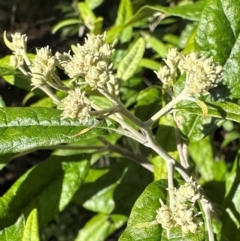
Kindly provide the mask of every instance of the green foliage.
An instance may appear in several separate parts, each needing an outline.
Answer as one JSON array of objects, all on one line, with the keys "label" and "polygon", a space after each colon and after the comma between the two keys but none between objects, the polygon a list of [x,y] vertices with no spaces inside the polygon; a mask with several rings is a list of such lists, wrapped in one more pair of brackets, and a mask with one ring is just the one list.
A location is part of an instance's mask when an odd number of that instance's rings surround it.
[{"label": "green foliage", "polygon": [[111,234],[119,228],[126,222],[127,218],[126,216],[113,214],[111,215],[102,214],[100,213],[93,217],[86,224],[81,230],[78,234],[77,239],[76,237],[75,241],[88,240],[96,240],[103,241]]},{"label": "green foliage", "polygon": [[[40,49],[36,55],[28,54],[22,56],[26,63],[14,66],[8,64],[24,52],[24,47],[18,53],[10,40],[8,46],[13,52],[13,56],[7,55],[0,59],[0,74],[7,83],[25,91],[26,97],[22,96],[24,107],[9,107],[3,93],[0,97],[0,169],[3,174],[12,162],[20,155],[22,163],[29,158],[27,154],[46,149],[52,150],[49,157],[30,168],[14,180],[0,198],[0,241],[39,241],[42,229],[70,204],[76,205],[83,223],[76,222],[78,234],[74,234],[75,241],[103,241],[113,234],[114,240],[127,241],[142,240],[183,241],[237,241],[240,233],[239,185],[240,181],[239,173],[240,101],[240,52],[239,48],[240,12],[238,0],[162,1],[123,0],[119,1],[86,0],[58,6],[64,14],[64,18],[51,29],[54,34],[61,29],[61,36],[68,37],[79,33],[80,37],[89,33],[90,44],[87,49],[80,40],[81,47],[72,44],[72,53],[57,56],[54,51],[46,53],[41,68],[35,67]],[[204,200],[200,199],[188,213],[199,212],[189,222],[182,225],[175,225],[169,229],[157,222],[157,211],[165,204],[171,206],[172,192],[181,184],[192,179],[200,184],[205,197],[212,206],[211,214],[204,204]],[[222,74],[215,87],[211,89],[209,95],[183,95],[189,74],[175,67],[193,51],[213,59],[215,64],[223,66]],[[76,118],[62,118],[59,108],[68,92],[77,87],[81,90],[81,98],[74,102],[69,101],[69,107]],[[171,67],[166,57],[172,48],[180,48],[184,54],[178,62],[175,56]],[[184,233],[181,227],[186,227],[189,223],[193,225],[189,232]],[[159,70],[164,70],[164,66],[168,66],[166,71],[159,80]],[[89,115],[83,120],[78,116],[84,111]],[[64,81],[60,78],[61,68],[65,71]],[[190,66],[192,76],[196,73],[192,62]],[[164,78],[169,76],[173,79],[164,83]],[[98,39],[91,34],[102,34]],[[202,224],[194,227],[196,220]],[[85,218],[85,213],[91,216]]]},{"label": "green foliage", "polygon": [[3,228],[13,222],[22,214],[24,214],[26,218],[29,215],[33,208],[37,208],[39,217],[38,220],[38,224],[40,228],[46,225],[56,214],[58,212],[64,209],[82,183],[88,171],[90,157],[83,158],[80,156],[67,156],[63,157],[53,156],[52,157],[33,168],[19,178],[9,190],[0,198],[0,202],[2,207],[0,215],[1,224],[0,228]]},{"label": "green foliage", "polygon": [[134,73],[141,60],[144,53],[145,48],[145,44],[143,39],[141,38],[139,38],[134,44],[131,48],[128,53],[122,60],[119,64],[118,70],[117,73],[117,78],[118,78],[124,81],[128,80]]},{"label": "green foliage", "polygon": [[4,228],[0,231],[0,236],[1,240],[6,241],[10,241],[10,240],[14,241],[18,241],[22,239],[25,225],[25,220],[23,216],[22,214],[14,224]]},{"label": "green foliage", "polygon": [[33,210],[30,214],[26,222],[25,229],[24,227],[24,232],[22,240],[25,241],[29,241],[33,240],[40,241],[39,233],[38,228],[38,224],[37,211],[38,210],[34,209]]},{"label": "green foliage", "polygon": [[[76,141],[81,139],[92,138],[101,134],[102,136],[105,132],[103,122],[98,125],[99,128],[90,130],[88,132],[74,136],[89,127],[87,125],[82,125],[76,120],[61,120],[60,114],[60,110],[38,107],[30,107],[26,108],[0,108],[1,132],[0,142],[1,144],[1,154],[11,153],[15,153],[29,150],[35,148],[46,146],[56,145],[60,143],[67,143],[71,142],[75,139]],[[22,116],[21,120],[18,116]]]}]

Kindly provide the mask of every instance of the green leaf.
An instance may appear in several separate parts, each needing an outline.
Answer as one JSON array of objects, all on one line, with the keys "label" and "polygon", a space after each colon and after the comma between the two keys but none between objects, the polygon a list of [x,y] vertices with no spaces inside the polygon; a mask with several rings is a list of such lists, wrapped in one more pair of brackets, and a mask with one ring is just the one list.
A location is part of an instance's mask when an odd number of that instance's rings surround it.
[{"label": "green leaf", "polygon": [[[37,107],[27,108],[20,107],[22,108],[0,108],[0,154],[11,153],[15,153],[24,151],[39,147],[56,145],[62,143],[70,143],[78,140],[91,138],[107,133],[102,128],[106,127],[104,122],[100,122],[94,129],[85,129],[92,126],[93,123],[85,124],[86,125],[80,124],[78,120],[67,119],[61,120],[60,115],[61,111],[54,109]],[[84,133],[73,138],[73,136],[81,131],[85,132]]]},{"label": "green leaf", "polygon": [[236,122],[240,122],[240,110],[239,105],[229,102],[203,102],[207,105],[208,111],[208,117],[203,119],[201,108],[194,103],[189,103],[185,102],[178,105],[177,109],[182,111],[176,112],[176,116],[178,123],[179,127],[185,136],[189,138],[192,141],[197,141],[203,138],[209,134],[213,131],[219,126],[220,126],[223,120],[231,120]]},{"label": "green leaf", "polygon": [[103,172],[101,177],[95,182],[85,183],[81,189],[77,192],[73,200],[73,202],[78,204],[89,210],[102,213],[109,214],[113,211],[115,207],[114,194],[115,190],[120,183],[124,176],[127,170],[123,170],[124,167],[121,162],[120,165],[116,165],[107,170],[107,173]]},{"label": "green leaf", "polygon": [[240,205],[239,207],[240,199],[240,163],[239,154],[238,154],[233,167],[230,173],[227,174],[226,179],[226,190],[225,201],[222,208],[223,212],[223,216],[222,219],[223,221],[221,234],[227,238],[232,241],[238,241],[240,233]]},{"label": "green leaf", "polygon": [[0,229],[5,227],[11,224],[23,213],[26,218],[29,214],[35,207],[38,211],[39,228],[43,227],[60,211],[62,211],[71,200],[74,195],[83,182],[87,174],[90,165],[89,156],[75,155],[77,156],[65,156],[63,157],[53,156],[31,169],[20,177],[0,199],[0,206],[2,207],[0,210]]},{"label": "green leaf", "polygon": [[2,97],[0,95],[0,107],[6,107],[5,103]]},{"label": "green leaf", "polygon": [[165,57],[167,53],[168,49],[166,45],[160,40],[153,36],[151,36],[146,34],[142,37],[144,37],[144,39],[149,46],[161,57]]},{"label": "green leaf", "polygon": [[5,81],[12,85],[17,86],[17,87],[25,89],[30,91],[31,88],[30,83],[28,79],[21,75],[19,75],[15,74],[17,75],[8,75],[4,76]]},{"label": "green leaf", "polygon": [[[26,77],[21,74],[17,73],[16,75],[7,75],[3,76],[4,80],[10,84],[23,89],[30,91],[33,88],[30,85],[30,79]],[[37,96],[43,97],[47,95],[44,93],[39,89],[35,89],[34,91],[33,89],[34,94],[39,95]]]},{"label": "green leaf", "polygon": [[161,96],[162,98],[161,90],[155,86],[151,86],[142,90],[138,95],[137,98],[137,103],[135,107],[135,115],[143,121],[145,121],[147,120],[158,111],[161,107]]},{"label": "green leaf", "polygon": [[144,19],[151,17],[156,13],[163,13],[167,15],[168,16],[175,16],[195,21],[199,21],[201,16],[201,14],[205,4],[205,1],[198,1],[198,2],[191,4],[184,5],[178,6],[165,7],[163,6],[152,6],[148,5],[144,6],[140,9],[137,12],[129,21],[126,25],[126,26],[134,24]]},{"label": "green leaf", "polygon": [[198,141],[205,137],[207,135],[214,131],[219,126],[220,126],[223,121],[221,122],[217,119],[209,117],[205,118],[203,118],[202,113],[198,115],[193,115],[187,112],[182,111],[178,111],[175,116],[176,121],[178,126],[181,131],[189,141]]},{"label": "green leaf", "polygon": [[29,215],[27,219],[22,240],[23,241],[40,241],[38,226],[38,221],[37,210],[35,209],[33,209],[31,213]]},{"label": "green leaf", "polygon": [[73,202],[77,204],[82,205],[87,209],[95,212],[99,212],[107,214],[110,214],[111,212],[125,214],[123,215],[128,215],[135,201],[149,182],[151,182],[152,178],[152,174],[148,171],[139,165],[132,162],[128,160],[121,160],[119,163],[111,165],[107,172],[102,174],[96,181],[86,182],[74,197]]},{"label": "green leaf", "polygon": [[69,18],[69,19],[64,20],[57,23],[57,24],[53,26],[52,30],[52,34],[55,34],[56,32],[62,28],[63,28],[70,25],[79,24],[82,22],[80,19],[78,19],[72,18],[74,19]]},{"label": "green leaf", "polygon": [[118,10],[117,15],[114,26],[109,30],[107,32],[107,36],[106,41],[111,43],[117,40],[118,44],[117,43],[118,47],[117,46],[115,50],[112,57],[113,64],[113,68],[116,69],[119,65],[119,64],[127,52],[127,48],[128,44],[125,44],[130,41],[132,37],[132,26],[127,26],[129,27],[124,28],[124,24],[132,17],[133,12],[132,8],[132,4],[130,0],[121,0]]},{"label": "green leaf", "polygon": [[11,66],[10,66],[9,62],[10,64],[10,56],[8,55],[6,56],[5,57],[0,59],[0,76],[11,75],[13,75],[19,73],[17,69]]},{"label": "green leaf", "polygon": [[94,9],[101,5],[104,1],[105,0],[85,0],[85,2],[89,7],[89,8],[93,10]]},{"label": "green leaf", "polygon": [[139,76],[128,79],[127,81],[123,82],[120,90],[122,95],[122,97],[121,99],[125,105],[127,107],[135,103],[136,101],[136,99],[140,91],[146,87],[143,82],[141,77]]},{"label": "green leaf", "polygon": [[204,52],[211,56],[213,56],[215,61],[223,66],[223,83],[225,86],[225,88],[217,88],[217,98],[226,99],[230,97],[234,101],[238,101],[240,96],[240,50],[239,52],[240,44],[240,13],[239,2],[235,0],[208,0],[206,6],[202,12],[202,16],[197,30],[195,38],[195,50]]},{"label": "green leaf", "polygon": [[110,215],[102,214],[96,214],[98,215],[93,216],[80,231],[77,237],[74,241],[93,240],[102,241],[106,240],[106,238],[119,228],[122,227],[127,220],[127,217],[123,215],[114,214]]},{"label": "green leaf", "polygon": [[[182,233],[180,228],[178,227],[171,229],[169,238],[166,237],[166,231],[162,229],[161,225],[156,222],[156,211],[160,208],[160,204],[159,200],[160,198],[163,202],[166,200],[167,192],[166,193],[167,182],[164,180],[160,180],[150,184],[144,191],[135,203],[129,218],[126,229],[120,237],[119,241],[131,241],[144,240],[153,241],[157,240],[166,241],[177,241],[182,240]],[[204,226],[200,226],[196,234],[189,233],[184,236],[184,241],[204,241]]]},{"label": "green leaf", "polygon": [[182,31],[178,41],[177,46],[182,49],[184,49],[184,53],[186,53],[185,46],[187,49],[190,40],[196,31],[197,26],[197,22],[195,22],[187,24],[184,30]]},{"label": "green leaf", "polygon": [[[227,120],[231,120],[240,123],[240,106],[237,104],[230,102],[205,102],[206,106],[207,104],[208,112],[208,116],[214,117]],[[197,104],[191,102],[191,104],[186,104],[179,106],[178,105],[178,109],[197,115],[202,115],[202,111]]]},{"label": "green leaf", "polygon": [[94,21],[96,18],[95,14],[93,12],[85,2],[79,2],[78,5],[78,9],[85,23],[89,21],[90,19]]},{"label": "green leaf", "polygon": [[18,241],[22,240],[24,230],[25,220],[23,215],[21,215],[16,222],[12,225],[7,227],[0,230],[0,240],[3,241]]},{"label": "green leaf", "polygon": [[5,166],[12,158],[14,155],[13,153],[9,153],[5,154],[0,154],[0,170],[2,170]]},{"label": "green leaf", "polygon": [[151,70],[155,70],[155,71],[159,70],[159,69],[161,65],[160,63],[154,60],[146,58],[142,58],[142,60],[140,62],[140,66],[143,67],[144,67]]},{"label": "green leaf", "polygon": [[[117,16],[114,26],[121,26],[127,22],[132,16],[133,15],[132,4],[130,0],[121,0],[120,4],[118,9]],[[119,38],[121,43],[129,42],[132,36],[132,26],[128,26],[121,31]]]},{"label": "green leaf", "polygon": [[123,29],[124,29],[124,25],[119,25],[121,26],[114,26],[108,30],[107,29],[106,36],[106,42],[109,43],[113,43],[115,40],[116,38],[117,40],[118,36]]},{"label": "green leaf", "polygon": [[[200,173],[203,180],[204,182],[213,180],[218,181],[224,181],[226,172],[227,172],[227,167],[224,161],[216,161],[213,152],[213,151],[209,136],[197,142],[191,142],[189,145],[189,152],[196,166],[196,171]],[[199,150],[201,150],[201,155],[199,155]]]},{"label": "green leaf", "polygon": [[144,42],[143,38],[139,38],[134,44],[131,48],[128,53],[122,60],[119,65],[117,72],[117,78],[121,79],[124,81],[128,80],[134,73],[136,70],[143,56],[145,48],[145,40]]},{"label": "green leaf", "polygon": [[148,240],[161,240],[162,229],[159,224],[152,224],[156,219],[156,210],[158,210],[160,206],[159,199],[166,200],[166,188],[167,186],[165,181],[158,181],[153,183],[148,186],[137,200],[134,205],[129,218],[126,229],[120,237],[119,241],[125,241]]}]

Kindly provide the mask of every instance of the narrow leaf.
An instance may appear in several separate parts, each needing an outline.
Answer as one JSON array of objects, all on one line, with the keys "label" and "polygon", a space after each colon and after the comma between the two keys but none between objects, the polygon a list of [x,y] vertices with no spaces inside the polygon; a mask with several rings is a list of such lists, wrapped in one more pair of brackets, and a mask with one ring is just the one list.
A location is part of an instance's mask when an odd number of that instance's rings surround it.
[{"label": "narrow leaf", "polygon": [[67,19],[59,22],[55,25],[54,26],[52,29],[52,34],[54,34],[59,30],[62,28],[67,26],[81,23],[81,20],[79,19],[72,18],[74,19]]},{"label": "narrow leaf", "polygon": [[[132,4],[130,0],[121,0],[120,4],[118,9],[117,16],[114,26],[120,26],[126,23],[132,16],[133,15]],[[132,35],[132,26],[127,26],[129,27],[124,28],[119,37],[118,37],[122,43],[128,42],[131,39]]]},{"label": "narrow leaf", "polygon": [[147,35],[145,35],[144,38],[147,44],[149,44],[152,49],[161,57],[165,57],[167,53],[168,49],[164,43],[160,40],[153,36]]},{"label": "narrow leaf", "polygon": [[157,71],[157,69],[158,71],[161,65],[160,63],[154,60],[146,58],[143,58],[140,63],[140,66],[143,67],[153,70]]},{"label": "narrow leaf", "polygon": [[144,42],[143,38],[139,38],[134,44],[131,48],[127,55],[126,55],[120,63],[117,72],[117,78],[119,78],[125,81],[131,77],[134,73],[138,66],[143,56],[145,48],[145,40]]},{"label": "narrow leaf", "polygon": [[38,226],[38,220],[37,211],[38,210],[34,209],[33,210],[28,217],[26,223],[24,230],[24,232],[23,237],[21,241],[40,241]]},{"label": "narrow leaf", "polygon": [[0,94],[0,107],[6,107],[5,103],[2,97],[1,96]]},{"label": "narrow leaf", "polygon": [[93,31],[95,26],[94,25],[95,20],[96,22],[96,17],[93,12],[85,2],[79,2],[77,5],[82,19],[83,19],[85,25],[92,31]]},{"label": "narrow leaf", "polygon": [[94,9],[101,5],[104,1],[105,0],[85,0],[85,2],[89,7],[89,8],[93,10]]}]

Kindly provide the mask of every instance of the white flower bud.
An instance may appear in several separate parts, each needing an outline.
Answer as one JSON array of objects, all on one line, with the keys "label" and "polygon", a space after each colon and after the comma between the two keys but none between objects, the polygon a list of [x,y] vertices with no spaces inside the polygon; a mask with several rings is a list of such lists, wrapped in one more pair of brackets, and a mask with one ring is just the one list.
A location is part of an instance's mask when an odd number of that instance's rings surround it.
[{"label": "white flower bud", "polygon": [[63,110],[62,114],[61,115],[62,119],[69,118],[73,119],[78,117],[79,121],[83,122],[87,121],[90,115],[90,113],[91,107],[84,102],[84,93],[81,93],[79,88],[74,89],[76,90],[71,90],[68,92],[68,96],[64,98],[58,106],[59,109]]},{"label": "white flower bud", "polygon": [[187,79],[186,77],[185,87],[187,90],[188,94],[193,95],[206,95],[210,89],[216,86],[216,80],[221,77],[221,75],[222,67],[214,64],[212,56],[211,58],[209,58],[201,57],[201,56],[194,52],[193,52],[188,55],[182,57],[179,63],[179,68],[182,74],[186,72]]},{"label": "white flower bud", "polygon": [[85,40],[85,44],[82,46],[78,44],[74,52],[74,55],[72,56],[68,54],[67,56],[68,60],[64,60],[63,56],[58,54],[57,58],[60,64],[64,69],[67,74],[72,80],[76,80],[80,77],[85,78],[85,83],[89,85],[93,89],[100,87],[107,86],[107,82],[111,79],[111,67],[110,58],[113,52],[113,46],[105,43],[106,35],[96,35],[89,34]]},{"label": "white flower bud", "polygon": [[175,191],[175,195],[179,202],[183,203],[187,201],[194,203],[202,197],[200,190],[200,185],[197,185],[195,181],[194,183],[191,178],[190,180],[183,185],[181,186],[176,190]]}]

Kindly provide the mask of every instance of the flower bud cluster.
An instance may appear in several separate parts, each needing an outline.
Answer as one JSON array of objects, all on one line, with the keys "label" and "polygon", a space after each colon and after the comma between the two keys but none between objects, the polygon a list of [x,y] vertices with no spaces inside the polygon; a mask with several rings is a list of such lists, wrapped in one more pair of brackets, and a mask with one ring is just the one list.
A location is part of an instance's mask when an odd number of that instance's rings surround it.
[{"label": "flower bud cluster", "polygon": [[221,77],[222,66],[216,66],[213,61],[213,58],[206,58],[197,54],[197,53],[192,52],[194,53],[188,54],[190,55],[183,56],[179,64],[179,68],[182,74],[186,72],[186,79],[185,88],[187,88],[187,92],[192,95],[198,95],[200,94],[207,95],[209,90],[210,89],[216,86],[216,80]]},{"label": "flower bud cluster", "polygon": [[4,32],[4,41],[8,48],[13,51],[13,55],[10,56],[10,65],[17,68],[23,65],[24,63],[24,57],[22,57],[26,54],[27,50],[27,45],[26,47],[27,41],[27,37],[24,33],[23,36],[21,33],[17,32],[13,34],[11,34],[12,40],[12,42],[9,41],[6,36],[6,32]]},{"label": "flower bud cluster", "polygon": [[52,86],[52,76],[54,72],[56,65],[56,58],[53,56],[51,51],[48,46],[43,48],[35,50],[37,51],[37,52],[35,57],[32,62],[32,65],[29,67],[31,76],[32,76],[31,81],[31,85],[35,88],[45,85],[48,83]]},{"label": "flower bud cluster", "polygon": [[163,59],[166,64],[167,65],[165,65],[157,71],[155,71],[155,72],[157,76],[161,81],[164,85],[169,87],[173,85],[176,79],[177,75],[176,71],[180,60],[181,58],[181,54],[176,50],[178,49],[172,48],[174,49],[170,49],[167,54],[165,59]]},{"label": "flower bud cluster", "polygon": [[199,226],[203,225],[197,218],[198,213],[194,210],[193,206],[198,199],[202,198],[200,190],[200,186],[198,185],[190,179],[188,182],[173,191],[173,204],[170,208],[161,201],[160,199],[161,207],[157,210],[157,214],[156,218],[157,222],[161,224],[162,228],[166,229],[168,234],[173,227],[180,226],[182,230],[183,236],[188,233],[196,233]]},{"label": "flower bud cluster", "polygon": [[63,68],[69,77],[74,80],[78,80],[80,77],[84,78],[86,83],[93,89],[100,88],[104,87],[108,82],[112,83],[113,77],[111,70],[110,58],[113,52],[113,46],[105,43],[105,39],[106,39],[105,35],[92,35],[90,34],[86,40],[84,46],[78,45],[72,57],[70,53],[58,54],[56,56],[59,62],[59,66]]},{"label": "flower bud cluster", "polygon": [[213,62],[213,58],[206,58],[194,52],[190,53],[191,54],[185,55],[180,53],[175,49],[170,49],[164,61],[167,64],[158,70],[160,71],[155,72],[157,76],[162,82],[165,86],[169,87],[173,86],[174,82],[176,81],[179,70],[181,74],[186,74],[185,88],[186,92],[190,95],[206,95],[210,89],[216,86],[216,80],[221,77],[222,67],[217,65]]},{"label": "flower bud cluster", "polygon": [[84,93],[81,93],[80,89],[78,88],[74,89],[76,90],[70,90],[68,93],[67,97],[61,100],[60,104],[58,106],[59,109],[63,111],[61,115],[62,119],[68,118],[75,119],[73,118],[78,118],[80,122],[84,123],[85,122],[87,121],[90,116],[91,107],[84,102]]}]

